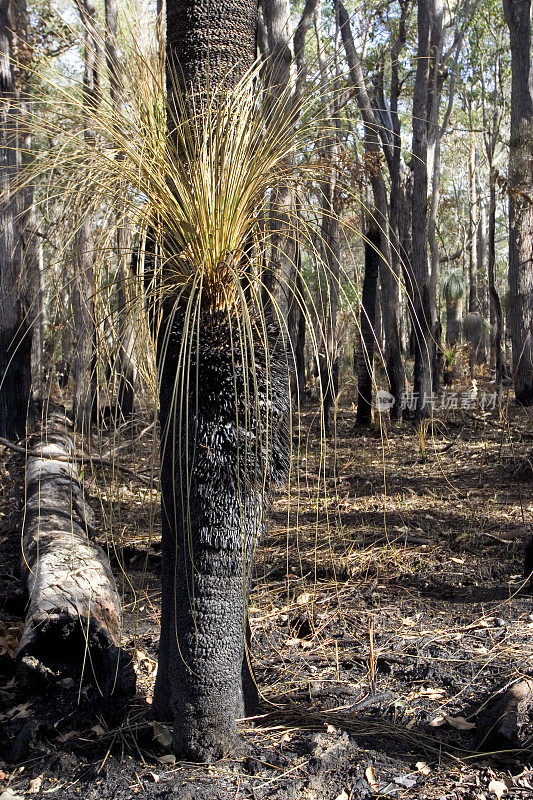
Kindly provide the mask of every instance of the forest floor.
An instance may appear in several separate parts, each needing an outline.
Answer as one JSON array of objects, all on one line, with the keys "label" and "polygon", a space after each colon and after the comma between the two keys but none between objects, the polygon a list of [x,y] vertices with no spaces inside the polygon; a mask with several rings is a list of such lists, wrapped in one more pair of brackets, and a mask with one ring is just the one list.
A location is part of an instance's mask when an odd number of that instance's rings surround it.
[{"label": "forest floor", "polygon": [[522,576],[524,545],[533,528],[533,413],[504,401],[501,408],[483,408],[479,398],[492,387],[481,380],[475,401],[462,401],[469,386],[454,386],[460,408],[437,409],[429,430],[420,432],[409,421],[356,432],[349,389],[342,394],[336,420],[336,440],[321,441],[317,414],[306,409],[293,436],[300,441],[300,455],[295,459],[289,494],[280,491],[274,502],[265,543],[258,552],[250,604],[253,666],[263,698],[261,716],[241,723],[239,750],[231,757],[209,768],[174,762],[168,728],[148,720],[158,644],[159,588],[158,494],[149,479],[154,433],[142,419],[117,443],[104,432],[91,443],[92,453],[119,449],[120,463],[138,476],[96,465],[86,470],[85,485],[100,519],[101,541],[108,546],[125,602],[124,644],[134,658],[139,688],[120,725],[114,727],[86,701],[83,688],[63,679],[44,696],[19,688],[14,676],[14,656],[24,613],[17,563],[23,475],[22,458],[0,449],[0,644],[0,799],[5,800],[30,795],[84,800],[177,797],[181,800],[263,800],[343,800],[378,797],[478,800],[533,797],[533,717],[521,719],[521,750],[485,753],[477,715],[494,692],[519,675],[533,675],[533,598]]}]

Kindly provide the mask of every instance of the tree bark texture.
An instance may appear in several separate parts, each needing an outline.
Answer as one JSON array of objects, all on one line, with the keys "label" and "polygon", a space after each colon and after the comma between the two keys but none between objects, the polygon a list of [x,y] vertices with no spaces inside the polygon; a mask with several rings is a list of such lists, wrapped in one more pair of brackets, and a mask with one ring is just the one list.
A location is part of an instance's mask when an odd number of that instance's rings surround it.
[{"label": "tree bark texture", "polygon": [[85,499],[73,459],[73,442],[64,417],[51,416],[41,432],[29,440],[25,480],[25,503],[22,527],[22,572],[29,599],[25,625],[17,654],[20,670],[26,679],[52,679],[56,676],[70,676],[82,682],[95,684],[101,698],[132,696],[135,691],[135,676],[130,658],[119,648],[122,625],[121,604],[107,555],[90,539],[93,534],[93,514]]},{"label": "tree bark texture", "polygon": [[[114,360],[113,368],[118,375],[118,384],[116,418],[120,421],[129,419],[133,413],[134,387],[137,371],[134,354],[135,335],[130,317],[128,303],[128,265],[130,260],[132,235],[131,224],[124,216],[123,210],[117,208],[117,225],[116,242],[117,262],[116,287],[118,330],[118,351]],[[116,0],[105,0],[105,54],[110,87],[111,101],[119,121],[124,109],[124,94],[117,38],[118,8]]]},{"label": "tree bark texture", "polygon": [[96,395],[95,335],[94,302],[95,283],[94,278],[94,245],[91,218],[85,213],[75,238],[74,279],[72,289],[72,303],[75,334],[75,348],[73,364],[74,387],[73,404],[73,417],[76,427],[80,430],[89,431]]},{"label": "tree bark texture", "polygon": [[[295,197],[293,188],[289,185],[277,187],[272,194],[268,222],[270,237],[270,254],[262,274],[264,312],[275,317],[279,314],[285,323],[287,343],[291,364],[291,390],[294,395],[296,391],[298,366],[296,356],[298,333],[301,317],[297,275],[299,252],[298,232]],[[296,126],[305,64],[305,38],[317,0],[306,0],[301,18],[293,35],[291,21],[291,9],[289,0],[264,0],[262,4],[266,46],[264,71],[267,87],[265,105],[267,112],[271,103],[275,114],[284,113]],[[286,99],[282,110],[279,102],[285,92]],[[292,71],[296,68],[300,71],[294,81]],[[291,164],[293,157],[288,155],[287,166]],[[287,96],[289,90],[292,96]]]},{"label": "tree bark texture", "polygon": [[412,221],[412,259],[410,272],[412,305],[411,312],[415,339],[414,394],[417,399],[416,418],[430,417],[432,388],[431,368],[433,360],[434,343],[432,335],[432,319],[430,277],[428,263],[427,208],[428,186],[428,148],[427,115],[429,84],[430,26],[430,0],[418,0],[418,38],[417,61],[413,102],[413,168]]},{"label": "tree bark texture", "polygon": [[380,250],[381,234],[375,220],[371,219],[365,239],[364,249],[365,255],[365,270],[363,283],[360,322],[361,348],[358,358],[358,395],[356,419],[358,425],[370,425],[372,420],[372,401],[374,378],[375,319],[376,315],[377,286],[381,256]]},{"label": "tree bark texture", "polygon": [[17,125],[19,94],[15,82],[15,71],[13,59],[13,42],[18,25],[15,4],[6,0],[0,4],[0,190],[3,199],[0,206],[0,435],[10,439],[24,436],[31,388],[31,320],[25,309],[23,300],[24,278],[23,273],[24,253],[18,227],[21,208],[21,196],[15,193],[11,184],[17,177],[20,165],[18,151]]},{"label": "tree bark texture", "polygon": [[[84,213],[75,235],[74,280],[72,298],[73,315],[76,340],[73,369],[74,381],[73,414],[75,424],[81,431],[89,429],[96,399],[97,382],[95,356],[95,343],[96,337],[94,311],[95,280],[94,273],[94,241],[92,219],[88,213]],[[86,126],[84,130],[84,138],[88,148],[95,144],[95,134],[91,124],[91,115],[97,111],[100,101],[100,64],[102,55],[95,27],[96,10],[93,0],[83,0],[78,4],[81,20],[84,27],[84,59],[83,100],[86,117]]]},{"label": "tree bark texture", "polygon": [[[160,354],[160,416],[162,427],[162,615],[158,670],[152,710],[157,718],[174,718],[174,749],[184,758],[205,761],[218,759],[235,745],[236,719],[253,712],[257,698],[245,645],[248,589],[253,551],[262,534],[264,507],[263,486],[264,470],[268,463],[267,485],[283,476],[287,463],[288,444],[286,425],[288,402],[286,360],[271,352],[268,374],[264,346],[257,340],[255,348],[255,375],[261,412],[258,417],[247,364],[243,364],[239,342],[231,339],[231,325],[225,313],[202,315],[198,337],[189,344],[185,375],[179,363],[184,321],[175,316],[166,352]],[[265,413],[270,420],[268,454],[256,433],[266,425]]]},{"label": "tree bark texture", "polygon": [[488,240],[488,277],[489,291],[495,318],[493,345],[495,357],[495,374],[497,387],[502,386],[503,378],[502,340],[503,324],[503,320],[502,307],[500,297],[496,287],[496,247],[495,243],[496,219],[496,195],[495,176],[493,168],[491,168],[489,193],[489,217]]},{"label": "tree bark texture", "polygon": [[[338,14],[340,28],[356,99],[365,124],[365,147],[370,156],[370,182],[372,187],[377,229],[380,238],[379,247],[382,257],[379,264],[383,301],[382,305],[383,325],[385,333],[385,364],[391,393],[395,399],[391,412],[391,418],[401,418],[401,394],[404,389],[405,379],[401,353],[399,308],[400,288],[400,264],[399,249],[396,245],[397,239],[392,238],[392,244],[396,251],[392,259],[389,237],[389,212],[386,187],[379,163],[379,131],[384,129],[372,105],[366,86],[362,65],[355,48],[348,14],[344,5],[340,0],[335,0],[334,6]],[[396,122],[390,121],[391,139],[383,148],[391,174],[391,190],[395,189],[395,203],[392,223],[397,231],[400,219],[400,159],[401,147],[397,147],[400,135],[399,121],[396,114]],[[401,49],[401,30],[398,48]],[[399,91],[397,86],[393,86],[393,91]],[[395,145],[398,152],[393,152]]]},{"label": "tree bark texture", "polygon": [[510,150],[509,159],[509,313],[513,358],[513,367],[516,401],[527,406],[533,405],[533,68],[531,48],[531,0],[503,0],[505,18],[510,32],[512,74]]},{"label": "tree bark texture", "polygon": [[[162,614],[157,677],[152,708],[156,718],[174,720],[174,749],[181,758],[212,762],[233,749],[236,739],[236,719],[252,711],[257,700],[247,652],[247,600],[253,551],[262,531],[266,487],[285,473],[288,457],[288,411],[287,362],[283,354],[271,350],[269,362],[264,341],[252,322],[255,375],[244,358],[237,333],[239,321],[226,312],[197,306],[198,318],[191,328],[183,301],[170,311],[165,309],[158,345],[158,363],[160,394],[162,516]],[[214,91],[231,85],[252,65],[255,55],[257,0],[234,0],[218,3],[207,0],[167,0],[167,85],[171,107],[176,83],[185,91]],[[279,330],[270,333],[280,343]]]}]

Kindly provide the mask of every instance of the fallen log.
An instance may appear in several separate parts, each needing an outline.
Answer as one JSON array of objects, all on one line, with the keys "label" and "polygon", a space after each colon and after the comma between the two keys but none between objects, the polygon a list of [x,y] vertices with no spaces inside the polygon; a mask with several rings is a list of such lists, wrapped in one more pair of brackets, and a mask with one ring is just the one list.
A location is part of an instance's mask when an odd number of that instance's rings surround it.
[{"label": "fallen log", "polygon": [[40,684],[69,676],[80,684],[92,684],[102,698],[131,696],[135,690],[135,675],[130,657],[119,647],[122,623],[121,604],[107,555],[91,538],[94,532],[94,515],[86,501],[76,470],[73,443],[66,419],[57,414],[49,417],[40,434],[34,435],[28,443],[25,479],[25,502],[22,525],[22,573],[29,600],[24,629],[17,653],[18,675],[23,682]]}]

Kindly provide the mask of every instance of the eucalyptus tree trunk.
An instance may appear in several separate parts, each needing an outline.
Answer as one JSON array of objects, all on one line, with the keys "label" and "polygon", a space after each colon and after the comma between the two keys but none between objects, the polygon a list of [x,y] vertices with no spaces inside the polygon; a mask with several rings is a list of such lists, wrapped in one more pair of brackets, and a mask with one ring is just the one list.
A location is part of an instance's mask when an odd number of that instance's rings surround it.
[{"label": "eucalyptus tree trunk", "polygon": [[[72,296],[73,318],[76,338],[73,365],[74,388],[73,405],[74,424],[81,430],[89,429],[96,399],[97,378],[96,374],[95,349],[96,332],[94,310],[95,281],[94,268],[95,245],[91,215],[88,211],[83,213],[75,235],[74,278]],[[84,61],[83,100],[86,117],[86,124],[83,134],[88,147],[94,146],[96,141],[91,118],[96,112],[100,102],[100,64],[101,56],[96,29],[96,10],[93,0],[80,0],[78,7],[84,30]]]},{"label": "eucalyptus tree trunk", "polygon": [[475,147],[471,142],[469,161],[469,223],[468,246],[469,259],[468,263],[469,285],[469,293],[468,312],[470,313],[479,311],[478,293],[477,289],[478,271],[478,262],[477,258],[478,252],[476,245],[478,220],[478,205],[476,175],[475,164]]},{"label": "eucalyptus tree trunk", "polygon": [[0,4],[0,188],[2,199],[0,206],[0,435],[10,439],[24,436],[30,399],[32,338],[31,333],[31,318],[26,309],[23,297],[24,281],[24,259],[23,244],[20,233],[21,196],[15,193],[11,184],[18,176],[20,164],[18,151],[17,120],[20,113],[19,103],[20,99],[15,82],[15,74],[13,46],[19,22],[16,5],[8,0],[4,0]]},{"label": "eucalyptus tree trunk", "polygon": [[[401,395],[405,387],[405,376],[402,358],[400,293],[402,284],[402,270],[409,257],[402,243],[402,226],[407,227],[405,218],[409,203],[407,197],[407,179],[401,174],[406,171],[402,153],[401,122],[398,107],[400,92],[399,63],[401,54],[407,41],[407,24],[411,0],[400,0],[400,17],[397,37],[391,49],[390,114],[386,125],[380,126],[380,132],[388,131],[390,155],[387,161],[390,179],[389,224],[390,246],[390,270],[386,273],[382,268],[382,308],[391,315],[385,323],[386,335],[386,365],[392,394],[395,400],[390,412],[391,419],[400,419],[402,415]],[[385,101],[381,106],[385,109]]]},{"label": "eucalyptus tree trunk", "polygon": [[488,277],[489,291],[494,311],[495,321],[495,326],[493,346],[495,355],[495,374],[497,387],[501,387],[503,379],[502,348],[502,341],[503,319],[501,301],[496,286],[495,274],[496,260],[495,234],[496,226],[496,194],[495,173],[491,164],[489,195],[488,262]]},{"label": "eucalyptus tree trunk", "polygon": [[[262,275],[263,289],[262,294],[264,311],[272,316],[276,307],[285,323],[287,342],[291,365],[291,389],[293,394],[300,389],[297,378],[298,362],[298,332],[305,321],[297,286],[298,280],[297,274],[299,255],[298,227],[294,191],[291,186],[277,186],[271,197],[268,224],[270,232],[270,253]],[[265,61],[264,72],[267,86],[266,105],[273,104],[276,109],[276,113],[280,113],[280,104],[276,101],[293,86],[292,96],[288,98],[283,111],[297,124],[298,118],[298,107],[305,79],[305,36],[318,0],[306,0],[301,17],[293,35],[291,20],[291,5],[289,0],[262,0],[263,37],[262,54]]]},{"label": "eucalyptus tree trunk", "polygon": [[[390,412],[392,418],[401,418],[401,394],[404,390],[405,380],[401,354],[399,306],[400,276],[400,260],[396,251],[394,260],[391,256],[388,227],[389,223],[389,212],[386,187],[379,163],[379,132],[384,126],[378,117],[372,105],[366,86],[362,65],[355,48],[348,14],[344,5],[340,0],[334,0],[334,6],[338,15],[344,47],[350,71],[350,78],[354,89],[355,97],[365,124],[365,146],[372,162],[369,178],[372,188],[377,229],[372,236],[379,236],[379,250],[382,258],[378,260],[383,300],[381,307],[386,340],[385,363],[391,393],[395,399]],[[389,142],[383,149],[390,169],[393,169],[392,160],[393,142]],[[396,214],[394,225],[399,225],[400,214],[398,196],[396,194]],[[396,127],[396,135],[399,136],[399,127]]]},{"label": "eucalyptus tree trunk", "polygon": [[[320,395],[324,433],[329,436],[331,429],[331,410],[334,405],[338,389],[338,366],[336,332],[339,292],[340,264],[340,237],[338,207],[336,200],[338,172],[338,104],[336,89],[338,67],[335,63],[333,94],[323,53],[322,28],[322,2],[318,1],[315,12],[315,28],[322,95],[325,111],[325,126],[329,133],[324,137],[323,148],[323,159],[328,169],[318,191],[321,211],[320,243],[320,262],[318,266],[318,313],[319,317],[318,332],[318,368],[321,390]],[[338,45],[335,36],[335,49]]]},{"label": "eucalyptus tree trunk", "polygon": [[416,418],[428,417],[431,413],[432,371],[434,344],[432,333],[432,307],[431,286],[428,262],[427,200],[428,194],[428,145],[427,122],[429,79],[430,34],[430,0],[418,0],[418,16],[417,20],[418,36],[417,61],[412,111],[413,143],[412,245],[413,249],[411,268],[412,319],[415,337],[414,393],[417,399]]},{"label": "eucalyptus tree trunk", "polygon": [[[203,295],[198,308],[199,319],[185,364],[180,358],[181,347],[187,347],[187,300],[169,296],[163,305],[161,330],[157,342],[161,435],[162,545],[162,603],[158,669],[152,708],[156,718],[174,721],[174,749],[181,758],[212,762],[229,752],[236,744],[236,719],[254,711],[257,699],[245,643],[247,636],[247,600],[253,551],[261,535],[265,510],[264,491],[273,475],[281,478],[287,462],[288,432],[270,427],[267,448],[276,449],[265,486],[262,479],[263,433],[250,387],[249,365],[244,364],[240,342],[234,338],[240,322],[228,316],[237,311],[214,309]],[[256,49],[257,0],[229,0],[215,4],[210,0],[167,0],[167,35],[166,52],[168,107],[184,107],[174,102],[174,91],[181,91],[189,108],[201,114],[202,104],[212,99],[211,93],[230,88],[254,62]],[[256,392],[270,404],[277,419],[284,419],[288,411],[287,362],[271,353],[268,366],[264,340],[258,335],[253,339]],[[163,249],[172,248],[163,231]]]},{"label": "eucalyptus tree trunk", "polygon": [[506,20],[510,33],[512,67],[511,126],[509,164],[509,277],[510,301],[509,312],[513,358],[513,368],[516,400],[526,406],[533,406],[533,160],[531,156],[533,145],[533,68],[531,48],[531,0],[504,0],[503,5]]},{"label": "eucalyptus tree trunk", "polygon": [[[116,284],[118,327],[118,351],[113,364],[118,372],[117,416],[127,420],[131,416],[133,409],[136,368],[134,353],[135,336],[128,307],[128,281],[132,234],[131,227],[122,210],[117,208],[117,223],[116,248],[118,265],[117,269]],[[119,119],[124,107],[123,88],[117,38],[118,9],[116,0],[105,0],[105,53],[110,85],[111,101]]]},{"label": "eucalyptus tree trunk", "polygon": [[358,390],[356,420],[357,424],[366,426],[371,424],[372,418],[372,402],[374,379],[375,320],[376,316],[377,291],[379,268],[381,257],[380,249],[381,233],[374,217],[370,216],[364,244],[365,264],[361,303],[360,326],[361,345],[357,364]]},{"label": "eucalyptus tree trunk", "polygon": [[[297,247],[295,221],[295,199],[292,187],[286,185],[275,188],[270,201],[270,214],[268,222],[270,234],[270,254],[262,276],[263,286],[263,305],[267,313],[272,316],[276,307],[285,323],[288,347],[294,354],[297,322],[297,307],[294,301],[297,254]],[[271,104],[279,109],[275,101],[289,88],[291,81],[291,66],[293,62],[291,17],[289,0],[263,0],[262,6],[268,51],[265,72],[267,88],[266,105]],[[285,110],[288,115],[294,112],[289,101]]]}]

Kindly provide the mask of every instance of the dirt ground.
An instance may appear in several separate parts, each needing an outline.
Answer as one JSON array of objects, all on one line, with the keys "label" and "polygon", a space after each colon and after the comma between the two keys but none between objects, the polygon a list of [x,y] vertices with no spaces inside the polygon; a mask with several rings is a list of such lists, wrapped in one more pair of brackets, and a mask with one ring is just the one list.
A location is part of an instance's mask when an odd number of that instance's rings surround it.
[{"label": "dirt ground", "polygon": [[85,468],[85,485],[100,520],[101,541],[107,545],[124,598],[124,646],[133,654],[137,675],[138,692],[119,725],[99,706],[87,689],[64,677],[42,697],[17,685],[14,658],[25,606],[18,571],[23,459],[1,448],[0,528],[0,800],[29,795],[92,799],[160,798],[246,800],[344,800],[381,797],[468,800],[533,797],[533,718],[523,708],[514,745],[494,751],[479,720],[493,693],[520,675],[533,675],[533,597],[523,576],[524,544],[533,530],[533,413],[504,400],[501,408],[482,408],[479,395],[464,407],[440,409],[426,431],[409,422],[357,431],[349,389],[342,395],[336,420],[336,441],[321,441],[317,415],[308,407],[294,432],[295,454],[289,492],[279,492],[273,505],[267,539],[258,552],[250,608],[255,673],[263,696],[261,716],[241,723],[239,748],[230,758],[209,768],[174,762],[167,727],[149,721],[158,639],[159,586],[158,493],[150,478],[155,428],[140,418],[115,442],[105,431],[91,443],[91,453],[117,453],[117,466]]}]

